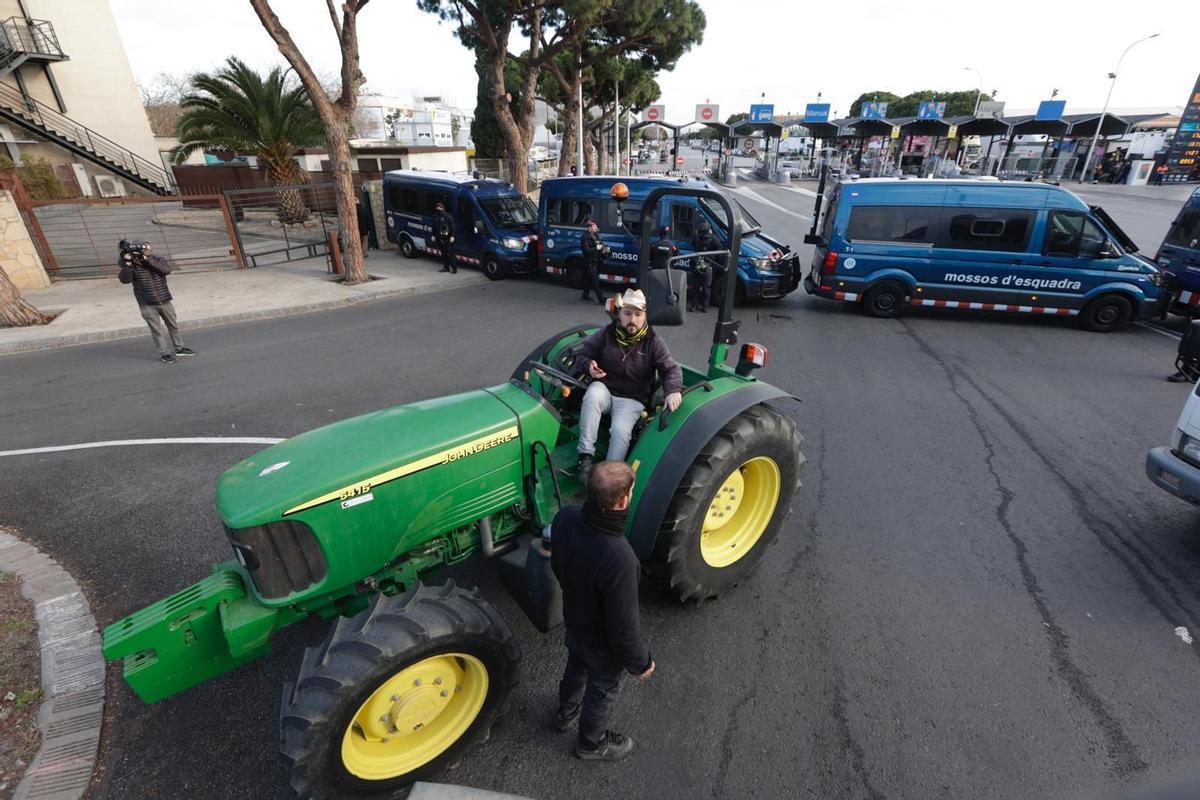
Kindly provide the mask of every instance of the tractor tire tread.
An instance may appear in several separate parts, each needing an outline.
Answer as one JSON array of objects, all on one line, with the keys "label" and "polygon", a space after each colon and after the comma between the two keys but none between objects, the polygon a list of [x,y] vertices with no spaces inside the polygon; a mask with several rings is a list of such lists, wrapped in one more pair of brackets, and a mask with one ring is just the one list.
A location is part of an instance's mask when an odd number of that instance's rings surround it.
[{"label": "tractor tire tread", "polygon": [[297,797],[330,800],[334,797],[394,797],[398,788],[390,782],[377,792],[355,793],[346,788],[334,796],[314,784],[314,774],[321,779],[326,767],[314,753],[314,742],[326,735],[325,729],[338,724],[339,709],[377,672],[380,659],[391,660],[443,638],[465,635],[487,638],[502,654],[503,670],[489,673],[491,707],[485,706],[474,729],[449,747],[440,766],[423,765],[412,774],[453,769],[471,749],[487,740],[492,724],[509,709],[508,696],[519,681],[520,646],[510,627],[477,589],[458,588],[451,580],[437,587],[420,584],[396,597],[375,596],[367,610],[352,618],[338,618],[323,643],[306,649],[296,681],[285,685],[281,699],[280,752],[292,766],[290,782]]},{"label": "tractor tire tread", "polygon": [[686,566],[690,552],[696,545],[692,542],[695,516],[703,509],[701,493],[715,490],[715,476],[720,474],[719,465],[727,462],[737,451],[752,442],[766,440],[786,441],[788,450],[795,454],[795,478],[792,487],[782,486],[780,502],[788,504],[775,514],[740,571],[743,576],[752,571],[766,549],[777,537],[780,527],[791,511],[791,502],[801,486],[800,472],[806,461],[801,450],[803,438],[792,420],[768,407],[759,405],[748,408],[729,421],[703,448],[676,488],[660,528],[654,553],[644,564],[651,579],[672,591],[681,602],[700,603],[736,586],[741,577],[716,585],[707,585],[695,577]]}]

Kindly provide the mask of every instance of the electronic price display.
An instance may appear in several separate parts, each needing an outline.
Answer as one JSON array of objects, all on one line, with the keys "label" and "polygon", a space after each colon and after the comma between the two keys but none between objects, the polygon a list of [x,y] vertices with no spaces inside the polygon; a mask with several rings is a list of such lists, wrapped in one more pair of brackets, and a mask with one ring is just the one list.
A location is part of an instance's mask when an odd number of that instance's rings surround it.
[{"label": "electronic price display", "polygon": [[1200,181],[1200,77],[1195,86],[1185,107],[1177,130],[1168,148],[1165,162],[1167,171],[1163,178],[1163,183],[1179,183],[1193,181]]}]

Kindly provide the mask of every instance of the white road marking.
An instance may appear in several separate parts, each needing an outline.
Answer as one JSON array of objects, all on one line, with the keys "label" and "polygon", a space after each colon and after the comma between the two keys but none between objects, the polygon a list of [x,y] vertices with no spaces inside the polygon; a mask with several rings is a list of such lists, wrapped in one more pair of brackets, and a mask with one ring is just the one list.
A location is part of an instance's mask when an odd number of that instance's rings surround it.
[{"label": "white road marking", "polygon": [[1189,645],[1193,643],[1193,639],[1187,628],[1183,626],[1179,626],[1174,629],[1174,632],[1184,643]]},{"label": "white road marking", "polygon": [[261,444],[270,445],[285,441],[280,438],[250,437],[185,437],[179,438],[139,439],[106,441],[4,451],[0,451],[0,457],[15,456],[108,447],[162,444]]},{"label": "white road marking", "polygon": [[1135,323],[1141,327],[1151,330],[1175,340],[1179,340],[1181,335],[1169,329],[1161,327],[1157,325],[1143,321],[1139,321]]},{"label": "white road marking", "polygon": [[782,212],[798,218],[811,221],[811,216],[804,215],[790,210],[767,199],[756,192],[744,186],[738,186],[733,191]]}]

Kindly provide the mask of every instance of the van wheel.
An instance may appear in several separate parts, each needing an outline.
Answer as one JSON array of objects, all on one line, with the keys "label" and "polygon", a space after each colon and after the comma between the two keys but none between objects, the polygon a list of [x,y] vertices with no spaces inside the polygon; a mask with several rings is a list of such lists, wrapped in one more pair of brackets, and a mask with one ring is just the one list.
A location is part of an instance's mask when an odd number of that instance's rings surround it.
[{"label": "van wheel", "polygon": [[497,281],[507,277],[507,271],[495,256],[486,256],[483,262],[483,272],[491,281]]},{"label": "van wheel", "polygon": [[405,235],[400,238],[399,245],[399,249],[402,256],[409,259],[416,258],[418,254],[415,246],[412,240],[406,235]]},{"label": "van wheel", "polygon": [[1114,293],[1097,298],[1089,303],[1084,309],[1081,315],[1081,324],[1087,330],[1097,332],[1112,332],[1126,325],[1131,320],[1133,311],[1132,305],[1126,297]]},{"label": "van wheel", "polygon": [[586,279],[582,263],[577,260],[573,260],[566,263],[566,280],[571,289],[582,290],[584,287]]},{"label": "van wheel", "polygon": [[900,311],[906,299],[906,292],[904,286],[898,282],[889,280],[876,284],[869,288],[864,297],[864,308],[870,316],[878,318],[890,318],[896,316]]}]

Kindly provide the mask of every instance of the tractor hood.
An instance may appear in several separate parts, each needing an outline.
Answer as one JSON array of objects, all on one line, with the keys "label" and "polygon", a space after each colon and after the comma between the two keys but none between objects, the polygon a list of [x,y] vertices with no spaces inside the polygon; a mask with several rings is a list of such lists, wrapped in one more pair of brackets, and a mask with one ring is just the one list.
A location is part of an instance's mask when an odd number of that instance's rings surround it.
[{"label": "tractor hood", "polygon": [[217,484],[217,506],[224,524],[233,529],[259,525],[327,503],[348,500],[379,485],[488,449],[518,437],[517,418],[512,409],[487,390],[474,391],[390,408],[341,421],[302,434],[261,451],[223,473]]}]

